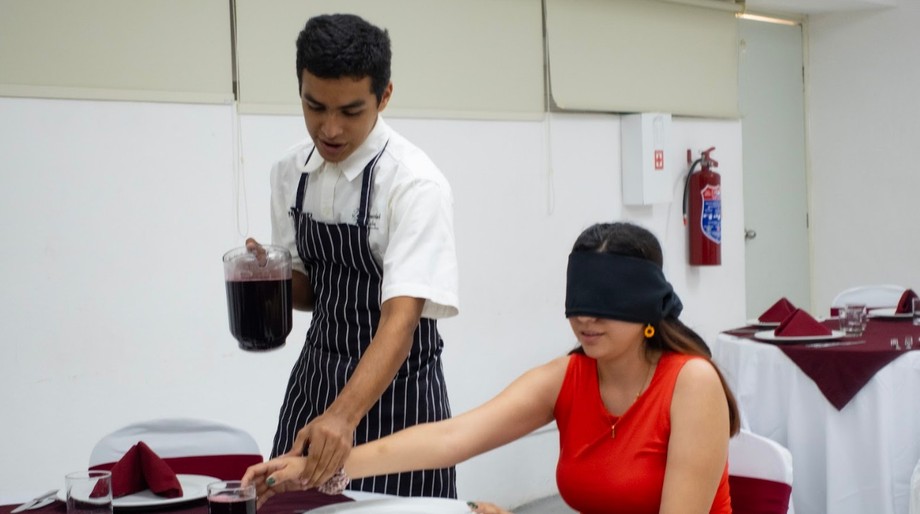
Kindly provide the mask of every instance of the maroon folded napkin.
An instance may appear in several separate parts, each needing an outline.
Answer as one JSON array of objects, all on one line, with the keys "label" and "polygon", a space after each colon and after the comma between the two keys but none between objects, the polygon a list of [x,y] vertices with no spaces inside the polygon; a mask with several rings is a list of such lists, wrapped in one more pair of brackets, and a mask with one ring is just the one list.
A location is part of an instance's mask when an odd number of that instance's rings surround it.
[{"label": "maroon folded napkin", "polygon": [[791,337],[816,336],[832,335],[832,330],[826,327],[802,309],[795,309],[790,315],[786,317],[774,331],[774,336]]},{"label": "maroon folded napkin", "polygon": [[777,323],[781,322],[797,308],[784,297],[776,302],[757,318],[760,322],[769,323]]},{"label": "maroon folded napkin", "polygon": [[899,300],[895,312],[896,314],[913,313],[912,300],[919,296],[913,290],[908,288],[902,295]]},{"label": "maroon folded napkin", "polygon": [[183,493],[181,485],[176,474],[169,465],[141,440],[127,451],[123,457],[111,468],[112,478],[112,496],[116,498],[148,489],[157,495],[169,498],[181,497]]}]

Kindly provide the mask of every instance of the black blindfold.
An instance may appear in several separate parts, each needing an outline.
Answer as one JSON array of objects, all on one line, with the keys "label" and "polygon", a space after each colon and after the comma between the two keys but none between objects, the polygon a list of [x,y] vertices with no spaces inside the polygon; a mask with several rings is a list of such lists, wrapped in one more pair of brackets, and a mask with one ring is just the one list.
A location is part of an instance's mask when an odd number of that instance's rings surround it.
[{"label": "black blindfold", "polygon": [[568,262],[565,313],[566,317],[581,315],[640,323],[656,323],[666,317],[677,318],[682,310],[682,304],[660,268],[650,260],[606,253],[584,252],[571,252]]}]

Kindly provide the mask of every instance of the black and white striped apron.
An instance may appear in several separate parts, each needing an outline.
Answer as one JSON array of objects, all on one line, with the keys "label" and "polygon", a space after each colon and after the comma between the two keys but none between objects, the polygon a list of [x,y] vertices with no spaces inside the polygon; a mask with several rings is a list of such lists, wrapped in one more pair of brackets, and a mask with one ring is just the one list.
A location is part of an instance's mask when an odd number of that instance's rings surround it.
[{"label": "black and white striped apron", "polygon": [[[315,303],[312,320],[302,352],[292,371],[280,415],[272,452],[273,457],[289,451],[299,429],[326,410],[347,382],[376,331],[380,318],[382,268],[373,258],[368,239],[368,221],[375,164],[386,149],[382,149],[363,169],[361,197],[356,225],[317,222],[301,209],[309,175],[302,173],[291,215],[295,224],[298,254],[306,266],[314,292]],[[410,354],[385,392],[355,428],[354,444],[370,441],[415,424],[450,418],[450,412],[441,361],[443,343],[437,330],[436,320],[422,318],[414,334]],[[407,496],[456,497],[455,468],[451,468],[386,475],[351,481],[349,489]]]}]

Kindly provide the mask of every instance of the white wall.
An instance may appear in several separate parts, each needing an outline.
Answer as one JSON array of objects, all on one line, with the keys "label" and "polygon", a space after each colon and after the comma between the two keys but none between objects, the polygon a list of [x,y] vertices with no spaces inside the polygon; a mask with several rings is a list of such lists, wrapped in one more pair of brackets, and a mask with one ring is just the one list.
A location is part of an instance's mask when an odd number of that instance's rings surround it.
[{"label": "white wall", "polygon": [[[233,107],[0,98],[0,201],[3,283],[0,295],[4,339],[0,349],[0,501],[60,486],[63,473],[85,467],[94,441],[123,424],[152,417],[185,416],[212,418],[250,430],[267,454],[287,374],[298,352],[310,316],[298,315],[286,348],[265,355],[240,352],[228,331],[220,256],[249,235],[269,239],[268,170],[272,159],[305,135],[300,117],[248,116],[240,118],[238,140]],[[461,279],[461,315],[440,323],[446,342],[446,370],[454,412],[465,411],[492,396],[524,370],[568,351],[574,343],[563,314],[565,260],[576,235],[591,222],[630,218],[653,229],[665,244],[666,271],[685,303],[684,320],[708,338],[745,320],[742,238],[726,238],[721,268],[687,267],[679,196],[682,184],[674,182],[674,203],[627,209],[620,204],[619,117],[611,115],[566,114],[538,122],[389,119],[392,125],[429,152],[453,184]],[[556,431],[550,429],[459,466],[460,496],[488,499],[510,506],[553,492]],[[672,130],[674,156],[716,145],[722,168],[741,170],[740,122],[676,119]],[[723,174],[724,232],[742,232],[741,174]],[[238,142],[241,153],[242,193],[238,199],[234,164]]]},{"label": "white wall", "polygon": [[836,292],[859,284],[891,283],[914,288],[920,287],[920,240],[917,230],[920,207],[920,168],[917,151],[920,134],[920,102],[917,95],[920,90],[920,1],[901,0],[895,8],[812,16],[808,32],[807,112],[810,155],[810,190],[813,263],[812,296],[817,312],[825,312]]}]

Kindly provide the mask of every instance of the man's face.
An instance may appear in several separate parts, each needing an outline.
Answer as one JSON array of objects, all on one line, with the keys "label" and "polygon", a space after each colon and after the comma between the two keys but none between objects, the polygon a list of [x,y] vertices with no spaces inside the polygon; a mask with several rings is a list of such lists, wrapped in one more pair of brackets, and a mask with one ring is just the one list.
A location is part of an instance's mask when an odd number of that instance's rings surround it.
[{"label": "man's face", "polygon": [[371,88],[371,77],[364,77],[359,80],[349,77],[330,79],[316,77],[305,70],[302,73],[301,95],[303,112],[307,130],[321,156],[328,162],[340,162],[352,154],[364,141],[375,125],[378,113],[384,110],[392,92],[392,83],[388,84],[379,103]]}]

